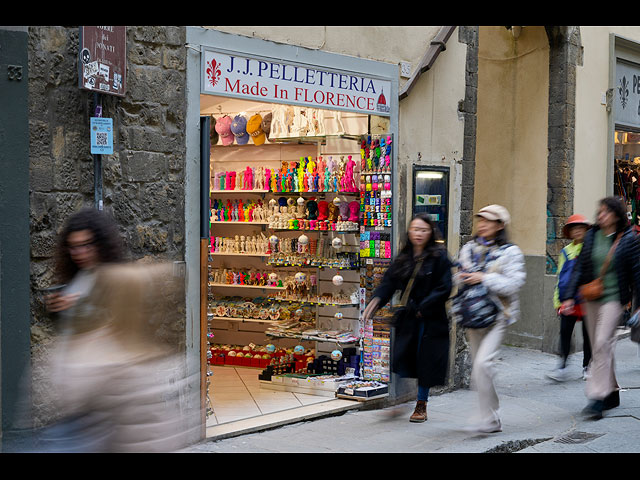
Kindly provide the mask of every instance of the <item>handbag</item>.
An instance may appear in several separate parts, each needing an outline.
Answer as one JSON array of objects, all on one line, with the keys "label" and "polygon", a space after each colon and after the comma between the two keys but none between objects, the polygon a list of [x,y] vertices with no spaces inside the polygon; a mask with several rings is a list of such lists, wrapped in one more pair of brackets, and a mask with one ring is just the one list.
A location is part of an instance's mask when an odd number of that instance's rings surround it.
[{"label": "handbag", "polygon": [[620,240],[622,233],[619,233],[617,237],[610,249],[601,268],[599,277],[588,283],[581,286],[579,290],[581,297],[588,301],[595,301],[602,297],[604,290],[603,278],[608,268],[616,248]]},{"label": "handbag", "polygon": [[[500,305],[486,287],[481,283],[473,285],[464,285],[452,300],[451,309],[457,320],[457,324],[464,328],[475,329],[485,328],[491,326],[496,320],[501,311],[503,311],[504,303]],[[483,262],[478,271],[484,271],[486,263],[486,255]]]}]

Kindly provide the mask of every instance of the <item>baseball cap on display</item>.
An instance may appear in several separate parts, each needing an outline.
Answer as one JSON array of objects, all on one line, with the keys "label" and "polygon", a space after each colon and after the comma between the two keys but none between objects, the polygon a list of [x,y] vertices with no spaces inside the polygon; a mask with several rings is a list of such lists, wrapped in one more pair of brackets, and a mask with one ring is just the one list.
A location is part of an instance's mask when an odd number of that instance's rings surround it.
[{"label": "baseball cap on display", "polygon": [[241,115],[237,115],[233,120],[231,124],[231,131],[235,137],[236,143],[239,145],[244,145],[248,143],[249,139],[249,135],[246,130],[247,122],[246,118]]},{"label": "baseball cap on display", "polygon": [[247,133],[251,136],[255,145],[261,145],[265,143],[266,136],[261,126],[263,119],[260,114],[256,114],[251,117],[247,123],[246,128]]},{"label": "baseball cap on display", "polygon": [[231,145],[234,141],[234,136],[230,129],[232,120],[229,116],[225,115],[225,116],[216,121],[215,129],[219,134],[222,141],[223,145]]},{"label": "baseball cap on display", "polygon": [[272,120],[272,113],[270,112],[264,116],[261,124],[261,128],[268,138],[270,131]]},{"label": "baseball cap on display", "polygon": [[510,215],[507,209],[503,206],[494,204],[481,208],[474,216],[479,216],[487,219],[493,221],[500,221],[506,225],[510,222]]}]

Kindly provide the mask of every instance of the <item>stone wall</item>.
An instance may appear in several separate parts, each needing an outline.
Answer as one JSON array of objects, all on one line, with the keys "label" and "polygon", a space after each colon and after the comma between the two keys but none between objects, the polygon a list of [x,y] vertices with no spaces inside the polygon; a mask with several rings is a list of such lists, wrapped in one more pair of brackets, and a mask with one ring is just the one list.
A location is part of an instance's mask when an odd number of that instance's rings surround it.
[{"label": "stone wall", "polygon": [[546,273],[555,275],[557,268],[557,261],[562,249],[568,242],[562,237],[562,227],[574,209],[575,125],[576,93],[576,67],[582,63],[580,28],[575,26],[546,27],[550,45],[548,146],[549,152],[547,169],[548,173],[547,198],[547,239],[546,243],[547,257]]},{"label": "stone wall", "polygon": [[[185,249],[185,113],[186,54],[184,27],[160,26],[127,26],[127,91],[125,97],[102,95],[103,117],[114,118],[114,155],[102,155],[103,168],[104,209],[112,214],[119,225],[130,259],[136,261],[162,260],[183,262]],[[54,332],[53,324],[42,307],[38,289],[55,284],[53,258],[57,236],[69,215],[81,207],[93,205],[93,158],[90,152],[89,120],[95,109],[94,94],[78,87],[77,69],[79,26],[33,26],[29,28],[30,182],[33,398],[35,424],[46,422],[51,413],[47,411],[46,385],[42,378]],[[161,337],[184,340],[184,315],[176,321],[166,322]]]}]

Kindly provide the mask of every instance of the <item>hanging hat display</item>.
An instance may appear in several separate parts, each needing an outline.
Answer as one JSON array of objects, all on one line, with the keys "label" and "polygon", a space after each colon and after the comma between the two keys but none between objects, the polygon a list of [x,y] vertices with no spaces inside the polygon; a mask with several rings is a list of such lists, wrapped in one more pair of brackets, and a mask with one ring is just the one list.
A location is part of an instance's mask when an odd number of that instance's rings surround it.
[{"label": "hanging hat display", "polygon": [[269,136],[271,127],[272,117],[272,113],[270,112],[263,117],[261,124],[261,128],[267,137]]},{"label": "hanging hat display", "polygon": [[248,143],[250,137],[246,130],[247,120],[241,115],[237,115],[233,120],[231,124],[230,129],[234,136],[235,140],[238,145],[244,145]]},{"label": "hanging hat display", "polygon": [[266,136],[261,126],[263,120],[261,114],[256,114],[251,117],[247,123],[246,128],[246,132],[252,137],[254,145],[260,145],[265,144]]},{"label": "hanging hat display", "polygon": [[216,121],[215,129],[220,136],[222,140],[222,144],[226,146],[231,145],[234,141],[234,136],[231,131],[231,127],[232,119],[226,115]]},{"label": "hanging hat display", "polygon": [[216,120],[214,116],[212,114],[210,117],[210,143],[211,145],[215,145],[219,142],[219,137],[218,133],[215,128],[216,124]]}]

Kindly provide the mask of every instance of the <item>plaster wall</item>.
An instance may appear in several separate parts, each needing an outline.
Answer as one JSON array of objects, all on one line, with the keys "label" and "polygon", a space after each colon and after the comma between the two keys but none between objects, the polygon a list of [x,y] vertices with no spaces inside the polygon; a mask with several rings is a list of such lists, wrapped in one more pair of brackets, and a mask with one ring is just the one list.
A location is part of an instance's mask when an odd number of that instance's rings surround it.
[{"label": "plaster wall", "polygon": [[504,205],[510,212],[513,220],[509,230],[512,241],[519,245],[525,255],[545,255],[546,232],[548,96],[549,82],[549,44],[543,27],[525,27],[517,40],[505,27],[480,27],[479,43],[478,116],[474,206],[478,208],[484,205],[496,203]]}]

